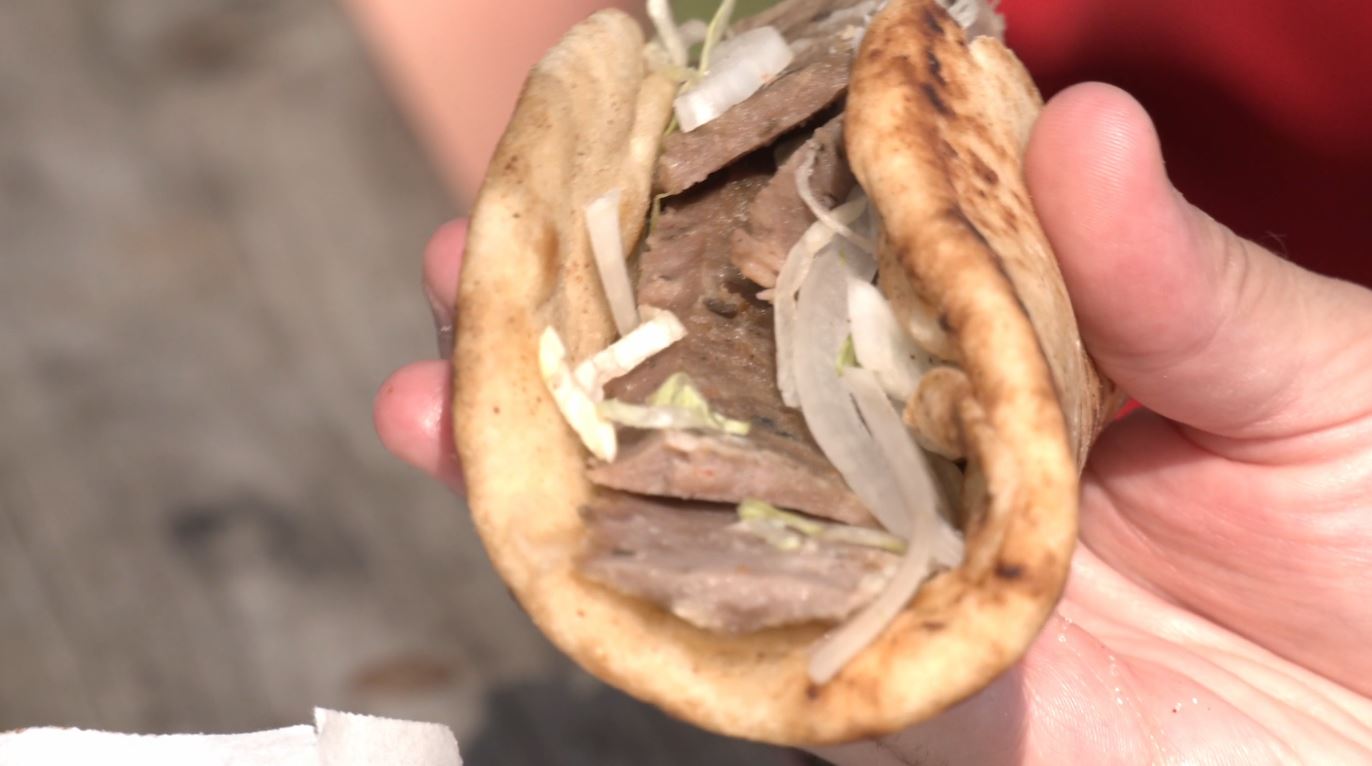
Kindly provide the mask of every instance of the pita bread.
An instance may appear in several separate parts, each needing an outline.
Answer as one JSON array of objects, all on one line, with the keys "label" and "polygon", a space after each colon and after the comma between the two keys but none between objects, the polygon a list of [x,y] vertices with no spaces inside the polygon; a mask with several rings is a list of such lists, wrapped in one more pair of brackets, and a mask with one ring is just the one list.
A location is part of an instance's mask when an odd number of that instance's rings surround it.
[{"label": "pita bread", "polygon": [[[605,10],[577,26],[532,72],[491,167],[473,214],[459,298],[454,416],[457,446],[467,474],[471,512],[494,565],[536,624],[557,646],[598,677],[693,724],[728,735],[791,745],[835,743],[888,733],[931,716],[975,692],[1017,659],[1040,628],[1060,593],[1075,538],[1077,475],[1067,429],[1095,422],[1082,408],[1091,379],[1056,267],[1024,195],[1018,159],[1038,98],[1015,58],[991,40],[965,45],[956,26],[932,0],[897,0],[878,16],[859,55],[849,102],[849,151],[890,233],[883,246],[924,299],[944,316],[968,382],[954,408],[972,466],[963,499],[969,550],[963,567],[935,575],[877,641],[822,688],[807,682],[807,653],[822,629],[807,626],[732,637],[699,630],[655,607],[579,578],[573,565],[584,532],[576,509],[590,496],[583,449],[558,412],[537,371],[537,335],[551,323],[578,359],[612,341],[614,327],[597,278],[581,216],[582,205],[618,186],[625,242],[637,241],[646,213],[652,164],[669,115],[673,84],[649,71],[641,30],[625,14]],[[994,188],[980,184],[976,156],[1001,180]],[[897,171],[883,171],[874,158],[883,151]],[[982,200],[978,190],[992,188],[997,205]],[[1056,389],[1050,370],[1062,370]]]},{"label": "pita bread", "polygon": [[[957,338],[959,365],[973,380],[979,402],[1001,396],[998,387],[1023,394],[1038,375],[1015,358],[1034,349],[1026,338],[1013,336],[1012,318],[1027,317],[1049,367],[1078,467],[1083,464],[1090,444],[1119,404],[1117,393],[1099,374],[1084,350],[1056,259],[1033,210],[1022,174],[1022,154],[1042,102],[1033,82],[1013,54],[996,40],[981,36],[970,42],[935,2],[892,2],[869,31],[854,70],[845,119],[846,141],[854,173],[883,217],[885,239],[881,254],[884,278],[905,276],[913,284],[882,286],[893,299],[911,288]],[[1023,425],[1026,410],[1014,409],[1014,419]],[[949,380],[933,378],[929,385],[946,386]],[[925,391],[919,398],[950,398]]]}]

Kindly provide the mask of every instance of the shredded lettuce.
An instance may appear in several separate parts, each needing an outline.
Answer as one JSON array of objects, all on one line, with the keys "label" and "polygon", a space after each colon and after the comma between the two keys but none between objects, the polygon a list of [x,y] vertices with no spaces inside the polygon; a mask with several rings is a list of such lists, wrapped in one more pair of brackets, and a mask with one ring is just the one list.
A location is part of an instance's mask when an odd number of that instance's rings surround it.
[{"label": "shredded lettuce", "polygon": [[596,409],[601,417],[624,426],[645,429],[666,429],[711,430],[744,437],[750,432],[750,423],[725,417],[711,408],[707,400],[685,373],[678,372],[669,377],[649,398],[643,406],[612,399],[601,402]]},{"label": "shredded lettuce", "polygon": [[[740,520],[735,527],[749,534],[761,538],[774,548],[786,552],[799,551],[811,540],[807,536],[772,519],[766,518],[746,517],[740,512]],[[761,502],[759,501],[744,501],[748,502]]]},{"label": "shredded lettuce", "polygon": [[567,362],[566,348],[555,329],[549,325],[539,338],[538,359],[540,374],[558,409],[586,447],[593,455],[607,462],[614,460],[617,450],[617,441],[614,425],[599,414],[595,403],[588,392],[578,383]]},{"label": "shredded lettuce", "polygon": [[646,305],[641,308],[643,321],[622,337],[578,365],[574,373],[577,382],[595,400],[603,399],[603,388],[605,384],[632,371],[648,359],[670,346],[685,336],[686,330],[678,318],[670,311]]},{"label": "shredded lettuce", "polygon": [[713,423],[717,429],[737,435],[746,435],[750,429],[750,423],[725,417],[713,410],[707,400],[687,374],[683,372],[677,372],[670,376],[649,398],[649,405],[676,408],[698,413],[709,422]]},{"label": "shredded lettuce", "polygon": [[766,530],[788,530],[813,539],[881,549],[898,555],[906,551],[906,543],[899,538],[884,531],[870,528],[823,522],[795,513],[782,510],[767,502],[755,499],[746,499],[737,506],[737,513],[749,530],[766,534]]},{"label": "shredded lettuce", "polygon": [[793,513],[782,510],[768,502],[756,499],[744,499],[737,507],[737,512],[740,518],[745,521],[764,521],[775,522],[808,536],[817,536],[823,531],[824,523]]},{"label": "shredded lettuce", "polygon": [[727,29],[736,3],[735,0],[723,0],[713,16],[707,28],[700,54],[698,71],[703,75],[708,71],[711,53],[722,37]]},{"label": "shredded lettuce", "polygon": [[859,363],[856,354],[853,335],[850,334],[845,341],[839,352],[836,364],[836,372],[841,375],[847,368],[858,366]]},{"label": "shredded lettuce", "polygon": [[640,429],[713,430],[740,436],[748,435],[750,423],[721,417],[716,413],[670,406],[644,406],[613,399],[608,399],[597,404],[597,411],[604,418],[617,424]]},{"label": "shredded lettuce", "polygon": [[708,409],[708,402],[694,385],[687,373],[677,372],[672,375],[658,387],[648,399],[648,403],[653,406],[668,407],[674,406],[687,409],[702,408]]},{"label": "shredded lettuce", "polygon": [[[667,196],[667,193],[661,193],[654,196],[652,199],[647,228],[647,233],[650,234],[655,230],[658,220],[661,214],[662,200]],[[676,119],[674,115],[672,121],[669,125],[668,130],[669,134],[673,130],[676,123]]]}]

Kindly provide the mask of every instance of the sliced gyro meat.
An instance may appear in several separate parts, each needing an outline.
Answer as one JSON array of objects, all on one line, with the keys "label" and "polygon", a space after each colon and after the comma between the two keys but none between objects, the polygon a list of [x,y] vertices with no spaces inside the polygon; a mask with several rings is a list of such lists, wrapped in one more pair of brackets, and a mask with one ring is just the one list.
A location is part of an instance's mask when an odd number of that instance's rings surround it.
[{"label": "sliced gyro meat", "polygon": [[732,235],[730,256],[733,263],[745,276],[763,287],[772,288],[789,251],[815,219],[800,196],[797,186],[797,174],[810,154],[814,155],[813,166],[808,182],[817,200],[826,208],[832,208],[852,190],[855,181],[842,156],[842,119],[840,114],[821,126],[800,148],[790,154],[769,183],[754,199],[749,207],[747,222]]},{"label": "sliced gyro meat", "polygon": [[587,578],[662,606],[688,622],[707,629],[735,633],[816,621],[838,622],[875,598],[898,564],[899,555],[875,548],[790,535],[771,537],[751,531],[730,507],[667,502],[605,491],[580,510],[588,531],[588,544],[580,561],[580,572]]}]

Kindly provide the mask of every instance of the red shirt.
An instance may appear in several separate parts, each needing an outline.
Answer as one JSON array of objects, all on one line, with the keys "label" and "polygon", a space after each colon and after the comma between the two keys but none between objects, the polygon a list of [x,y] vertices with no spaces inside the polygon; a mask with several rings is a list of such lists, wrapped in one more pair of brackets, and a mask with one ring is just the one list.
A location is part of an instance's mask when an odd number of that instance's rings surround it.
[{"label": "red shirt", "polygon": [[1372,286],[1372,0],[1327,0],[1321,3],[1258,0],[1003,0],[1000,10],[1007,16],[1008,42],[1032,72],[1046,96],[1083,79],[1116,83],[1136,96],[1155,119],[1172,180],[1188,199],[1240,233],[1311,269]]}]

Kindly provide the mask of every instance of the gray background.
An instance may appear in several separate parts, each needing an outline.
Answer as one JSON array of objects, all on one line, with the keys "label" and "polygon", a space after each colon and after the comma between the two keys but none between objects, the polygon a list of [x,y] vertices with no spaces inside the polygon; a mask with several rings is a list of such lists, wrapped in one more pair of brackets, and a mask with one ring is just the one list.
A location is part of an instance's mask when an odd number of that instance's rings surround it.
[{"label": "gray background", "polygon": [[697,733],[617,694],[570,666],[534,631],[492,574],[459,500],[385,454],[371,430],[370,398],[390,369],[432,353],[431,324],[418,289],[419,254],[428,234],[454,210],[378,81],[341,9],[326,0],[263,2],[216,0],[41,1],[0,3],[0,608],[0,729],[51,723],[142,732],[241,731],[306,722],[314,705],[438,721],[453,726],[471,763],[788,763],[797,756]]}]

